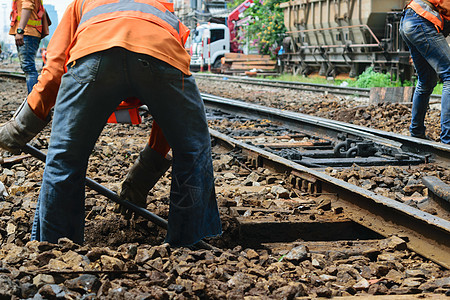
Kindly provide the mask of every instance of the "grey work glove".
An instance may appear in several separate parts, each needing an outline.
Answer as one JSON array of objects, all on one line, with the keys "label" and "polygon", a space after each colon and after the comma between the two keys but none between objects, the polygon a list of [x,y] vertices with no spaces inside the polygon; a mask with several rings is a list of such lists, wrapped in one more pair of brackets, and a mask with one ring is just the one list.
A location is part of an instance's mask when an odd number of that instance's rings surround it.
[{"label": "grey work glove", "polygon": [[[156,183],[166,172],[171,165],[171,160],[167,159],[148,145],[141,152],[138,158],[130,170],[122,184],[120,194],[119,194],[122,199],[130,202],[138,206],[145,208],[147,203],[147,197],[148,193]],[[116,210],[123,214],[126,219],[130,219],[132,215],[132,212],[122,206],[117,206]]]},{"label": "grey work glove", "polygon": [[29,106],[26,99],[19,107],[12,118],[12,119],[0,126],[0,147],[14,154],[20,153],[22,148],[42,130],[49,122],[51,118],[50,113],[46,120],[43,120],[36,116]]}]

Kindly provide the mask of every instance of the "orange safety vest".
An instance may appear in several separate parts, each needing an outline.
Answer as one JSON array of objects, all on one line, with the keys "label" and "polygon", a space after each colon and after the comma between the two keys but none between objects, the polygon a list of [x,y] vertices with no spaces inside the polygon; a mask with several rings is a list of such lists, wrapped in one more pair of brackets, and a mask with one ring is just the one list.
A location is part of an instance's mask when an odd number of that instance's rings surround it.
[{"label": "orange safety vest", "polygon": [[143,123],[138,110],[138,108],[143,105],[140,100],[134,97],[130,97],[120,103],[116,110],[108,119],[107,123],[120,123],[133,124],[135,125]]},{"label": "orange safety vest", "polygon": [[416,13],[429,21],[433,23],[439,32],[444,28],[444,22],[443,18],[436,9],[436,8],[431,1],[425,0],[411,0],[407,7],[413,9]]},{"label": "orange safety vest", "polygon": [[[27,23],[27,26],[33,27],[37,29],[40,32],[42,32],[42,18],[45,12],[44,6],[43,5],[43,1],[41,0],[40,5],[37,12],[38,19],[33,19],[33,14],[30,18]],[[18,11],[17,5],[17,1],[22,1],[20,0],[13,0],[12,5],[12,10],[10,15],[10,19],[11,21],[10,25],[12,28],[15,24],[15,23],[20,21],[20,17]]]},{"label": "orange safety vest", "polygon": [[73,40],[75,41],[78,34],[85,29],[88,25],[99,23],[120,17],[127,17],[143,19],[159,25],[169,32],[184,46],[190,31],[173,13],[173,4],[167,2],[155,0],[146,0],[137,2],[133,0],[118,0],[95,1],[82,1],[80,15],[82,16]]}]

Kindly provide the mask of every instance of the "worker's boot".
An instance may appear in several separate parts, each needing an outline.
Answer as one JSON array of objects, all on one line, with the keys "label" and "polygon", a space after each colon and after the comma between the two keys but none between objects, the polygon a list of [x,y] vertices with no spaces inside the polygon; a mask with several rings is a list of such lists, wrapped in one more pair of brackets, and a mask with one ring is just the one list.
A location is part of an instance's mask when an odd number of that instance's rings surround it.
[{"label": "worker's boot", "polygon": [[[160,178],[166,173],[171,164],[171,160],[164,157],[148,145],[141,152],[137,160],[131,168],[121,186],[120,197],[138,206],[145,208],[147,203],[146,199],[149,192]],[[119,211],[127,218],[131,218],[131,212],[122,206]]]},{"label": "worker's boot", "polygon": [[50,113],[46,120],[43,120],[36,116],[29,106],[26,99],[20,106],[12,118],[12,119],[0,126],[0,147],[14,154],[20,153],[21,149],[43,129],[49,122],[51,118]]}]

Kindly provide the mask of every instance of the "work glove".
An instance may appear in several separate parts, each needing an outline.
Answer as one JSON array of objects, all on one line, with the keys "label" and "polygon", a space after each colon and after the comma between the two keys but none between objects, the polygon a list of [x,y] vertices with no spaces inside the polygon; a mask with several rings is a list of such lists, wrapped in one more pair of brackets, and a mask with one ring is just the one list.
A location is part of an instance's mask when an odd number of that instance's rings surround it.
[{"label": "work glove", "polygon": [[[156,183],[166,172],[171,165],[171,160],[164,157],[158,152],[154,150],[148,145],[141,152],[135,163],[131,168],[122,184],[120,193],[119,194],[122,199],[130,202],[138,206],[145,208],[147,203],[147,197],[148,193]],[[115,211],[118,211],[124,215],[126,219],[130,219],[132,216],[132,212],[122,206],[117,206]]]},{"label": "work glove", "polygon": [[47,116],[46,120],[43,120],[36,116],[29,106],[26,99],[19,107],[13,116],[12,119],[0,126],[0,147],[14,154],[19,154],[22,148],[42,130],[49,122],[51,118],[51,115]]}]

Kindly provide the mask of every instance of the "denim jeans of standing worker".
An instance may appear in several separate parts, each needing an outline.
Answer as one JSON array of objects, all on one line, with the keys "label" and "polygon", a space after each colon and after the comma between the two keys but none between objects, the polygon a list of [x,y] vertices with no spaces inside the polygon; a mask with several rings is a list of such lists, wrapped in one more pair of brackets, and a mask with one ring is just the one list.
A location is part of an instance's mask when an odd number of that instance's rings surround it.
[{"label": "denim jeans of standing worker", "polygon": [[205,237],[221,234],[221,224],[215,195],[210,138],[203,102],[193,76],[187,76],[177,69],[163,62],[149,56],[132,52],[117,47],[86,56],[69,65],[67,73],[63,75],[55,107],[51,136],[43,179],[32,229],[32,240],[47,241],[54,243],[61,237],[67,237],[80,244],[84,241],[85,195],[85,178],[89,157],[108,118],[122,100],[134,95],[147,105],[152,115],[161,128],[173,151],[172,177],[168,223],[166,242],[175,247],[194,244]]},{"label": "denim jeans of standing worker", "polygon": [[437,31],[436,27],[429,21],[418,15],[411,9],[406,9],[400,25],[400,34],[408,47],[418,76],[418,82],[413,97],[412,116],[410,128],[410,135],[416,137],[425,137],[425,127],[424,122],[429,103],[430,96],[440,76],[443,82],[443,88],[441,100],[441,131],[440,138],[442,143],[450,144],[450,48],[443,34]]},{"label": "denim jeans of standing worker", "polygon": [[25,73],[28,93],[30,93],[33,87],[38,81],[38,74],[35,61],[40,42],[40,38],[32,36],[24,35],[24,44],[21,46],[17,46],[18,55],[22,71]]}]

